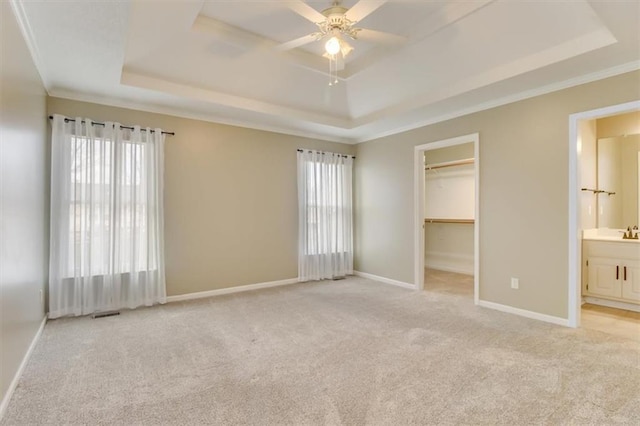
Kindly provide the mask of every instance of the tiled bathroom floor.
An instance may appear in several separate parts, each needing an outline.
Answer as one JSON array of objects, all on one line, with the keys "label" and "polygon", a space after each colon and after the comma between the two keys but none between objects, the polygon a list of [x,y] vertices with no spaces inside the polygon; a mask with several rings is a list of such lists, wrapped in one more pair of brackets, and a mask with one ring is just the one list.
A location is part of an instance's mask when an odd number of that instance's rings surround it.
[{"label": "tiled bathroom floor", "polygon": [[590,304],[583,304],[581,312],[581,327],[608,333],[619,337],[628,338],[640,342],[640,313]]}]

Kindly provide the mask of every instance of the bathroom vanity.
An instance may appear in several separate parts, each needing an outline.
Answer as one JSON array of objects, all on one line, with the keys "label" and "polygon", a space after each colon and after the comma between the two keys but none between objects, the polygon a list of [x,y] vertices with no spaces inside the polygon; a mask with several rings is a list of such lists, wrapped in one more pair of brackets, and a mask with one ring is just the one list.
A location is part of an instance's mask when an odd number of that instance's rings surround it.
[{"label": "bathroom vanity", "polygon": [[633,310],[640,311],[640,239],[622,239],[623,230],[601,228],[583,231],[582,260],[582,295],[587,302]]}]

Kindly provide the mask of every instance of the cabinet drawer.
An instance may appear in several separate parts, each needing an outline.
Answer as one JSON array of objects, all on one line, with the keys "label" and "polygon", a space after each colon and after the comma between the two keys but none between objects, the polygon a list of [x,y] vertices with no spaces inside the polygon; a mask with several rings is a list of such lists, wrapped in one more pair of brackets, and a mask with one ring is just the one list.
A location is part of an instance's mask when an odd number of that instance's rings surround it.
[{"label": "cabinet drawer", "polygon": [[640,243],[633,242],[597,241],[593,241],[587,240],[583,242],[583,255],[587,258],[592,256],[622,259],[638,260],[640,257]]}]

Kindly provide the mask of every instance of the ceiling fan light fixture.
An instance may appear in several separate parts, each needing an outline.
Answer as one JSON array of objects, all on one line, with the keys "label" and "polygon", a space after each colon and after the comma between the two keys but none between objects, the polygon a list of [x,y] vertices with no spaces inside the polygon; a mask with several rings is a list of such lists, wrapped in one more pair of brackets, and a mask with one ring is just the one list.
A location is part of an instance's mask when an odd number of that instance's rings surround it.
[{"label": "ceiling fan light fixture", "polygon": [[325,50],[327,54],[331,55],[335,55],[340,52],[342,48],[341,44],[341,40],[337,37],[336,36],[332,36],[325,44]]},{"label": "ceiling fan light fixture", "polygon": [[342,41],[341,44],[341,53],[344,59],[351,51],[355,50],[354,49],[351,45],[346,42]]},{"label": "ceiling fan light fixture", "polygon": [[[344,69],[345,59],[355,48],[345,41],[348,38],[356,40],[363,29],[355,27],[360,21],[389,0],[358,0],[350,9],[341,5],[342,0],[333,0],[332,6],[320,12],[310,6],[303,0],[289,0],[291,9],[316,25],[317,31],[286,43],[279,45],[279,50],[287,50],[301,46],[314,41],[324,41],[324,52],[322,56],[329,60],[329,66],[330,86],[338,83],[338,69]],[[367,30],[364,34],[379,39],[394,37],[401,37],[377,31]]]}]

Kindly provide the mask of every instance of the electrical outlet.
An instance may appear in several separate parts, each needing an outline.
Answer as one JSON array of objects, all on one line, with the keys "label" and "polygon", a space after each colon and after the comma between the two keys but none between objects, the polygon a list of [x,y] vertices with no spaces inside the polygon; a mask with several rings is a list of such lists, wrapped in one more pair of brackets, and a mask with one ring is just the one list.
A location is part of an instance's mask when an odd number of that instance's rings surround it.
[{"label": "electrical outlet", "polygon": [[512,277],[511,280],[511,288],[514,289],[519,289],[519,279],[517,278]]}]

